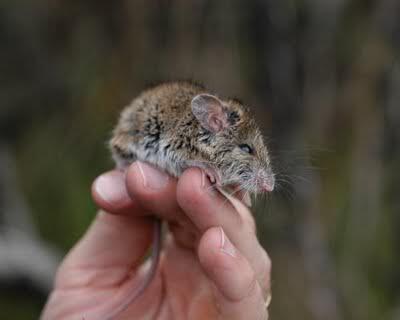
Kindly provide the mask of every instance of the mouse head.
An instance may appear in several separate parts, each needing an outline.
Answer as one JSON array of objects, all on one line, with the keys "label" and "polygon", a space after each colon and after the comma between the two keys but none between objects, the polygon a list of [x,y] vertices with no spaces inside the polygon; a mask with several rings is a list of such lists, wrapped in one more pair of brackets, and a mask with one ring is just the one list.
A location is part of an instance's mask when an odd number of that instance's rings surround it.
[{"label": "mouse head", "polygon": [[273,190],[275,181],[271,166],[269,154],[260,131],[248,109],[235,100],[229,100],[223,101],[212,95],[206,94],[199,94],[193,98],[191,103],[192,113],[199,122],[202,129],[203,136],[200,140],[204,145],[205,152],[211,157],[208,160],[216,166],[216,173],[222,186],[229,186],[238,187],[245,191],[255,194],[269,192]]}]

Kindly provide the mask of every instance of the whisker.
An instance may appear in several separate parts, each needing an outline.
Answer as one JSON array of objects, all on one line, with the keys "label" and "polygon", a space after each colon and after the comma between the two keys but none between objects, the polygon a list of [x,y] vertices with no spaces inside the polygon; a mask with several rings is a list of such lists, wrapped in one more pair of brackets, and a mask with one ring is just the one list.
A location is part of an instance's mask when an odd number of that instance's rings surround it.
[{"label": "whisker", "polygon": [[[227,190],[225,189],[222,190],[226,193],[225,194],[223,193],[225,195],[225,199],[223,203],[224,204],[228,201],[228,197],[235,197],[236,194],[244,190],[246,190],[247,193],[248,191],[248,190],[242,186],[239,186],[239,188],[235,189],[231,192],[227,192]],[[241,201],[244,199],[238,199]]]}]

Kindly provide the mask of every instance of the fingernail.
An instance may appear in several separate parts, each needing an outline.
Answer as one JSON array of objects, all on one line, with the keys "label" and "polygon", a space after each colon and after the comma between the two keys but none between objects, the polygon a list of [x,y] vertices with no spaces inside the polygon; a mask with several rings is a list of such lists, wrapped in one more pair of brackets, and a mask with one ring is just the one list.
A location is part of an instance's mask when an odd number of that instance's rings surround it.
[{"label": "fingernail", "polygon": [[128,198],[128,197],[125,185],[124,175],[118,174],[108,173],[98,177],[94,183],[94,188],[98,195],[105,201],[111,204],[119,203],[123,199]]},{"label": "fingernail", "polygon": [[215,186],[216,185],[212,184],[211,183],[208,176],[207,175],[202,169],[201,171],[201,187],[206,190],[207,193],[213,196],[215,196],[216,195]]},{"label": "fingernail", "polygon": [[140,172],[142,176],[144,186],[147,188],[156,190],[164,188],[167,184],[169,179],[169,176],[165,173],[157,169],[152,166],[142,162],[137,162],[138,167]]},{"label": "fingernail", "polygon": [[230,241],[226,236],[222,228],[223,227],[219,227],[220,231],[220,250],[224,253],[232,257],[236,257],[236,250]]},{"label": "fingernail", "polygon": [[272,297],[271,293],[268,293],[265,303],[265,308],[268,308],[270,304],[271,303]]}]

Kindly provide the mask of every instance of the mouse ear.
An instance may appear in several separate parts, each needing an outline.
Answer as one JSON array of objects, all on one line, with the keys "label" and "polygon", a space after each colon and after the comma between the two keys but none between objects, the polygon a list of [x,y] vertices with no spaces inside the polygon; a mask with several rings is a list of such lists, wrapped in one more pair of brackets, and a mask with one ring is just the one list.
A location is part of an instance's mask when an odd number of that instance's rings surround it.
[{"label": "mouse ear", "polygon": [[191,103],[192,113],[200,123],[202,127],[210,131],[215,133],[220,131],[228,127],[228,119],[222,103],[218,98],[212,95],[206,94],[199,94],[193,98]]}]

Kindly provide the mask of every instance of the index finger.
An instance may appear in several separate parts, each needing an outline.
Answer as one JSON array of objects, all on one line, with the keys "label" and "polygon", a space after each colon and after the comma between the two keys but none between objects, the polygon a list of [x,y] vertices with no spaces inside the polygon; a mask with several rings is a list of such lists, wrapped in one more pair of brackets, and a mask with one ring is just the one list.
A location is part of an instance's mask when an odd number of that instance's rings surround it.
[{"label": "index finger", "polygon": [[242,254],[246,257],[253,269],[261,286],[265,291],[266,296],[269,294],[271,262],[266,252],[260,244],[256,236],[255,223],[253,218],[249,209],[238,200],[230,196],[226,197],[213,188],[203,172],[198,169],[187,169],[179,180],[177,190],[177,197],[179,205],[198,228],[204,232],[210,228],[215,227],[222,227],[225,231],[227,235]]},{"label": "index finger", "polygon": [[137,201],[148,213],[158,217],[168,222],[169,230],[174,235],[174,239],[179,245],[186,248],[193,248],[197,245],[199,233],[198,230],[182,210],[178,204],[176,194],[177,180],[158,169],[146,163],[140,162],[136,162],[127,170],[126,183],[129,195]]}]

